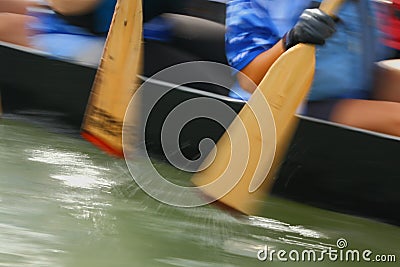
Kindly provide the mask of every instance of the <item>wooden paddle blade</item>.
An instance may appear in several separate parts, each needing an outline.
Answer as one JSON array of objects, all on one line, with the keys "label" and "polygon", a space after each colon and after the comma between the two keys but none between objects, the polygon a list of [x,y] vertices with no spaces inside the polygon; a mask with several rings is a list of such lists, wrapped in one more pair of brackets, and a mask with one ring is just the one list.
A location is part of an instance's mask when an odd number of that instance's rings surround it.
[{"label": "wooden paddle blade", "polygon": [[[296,127],[295,111],[307,94],[313,79],[315,64],[315,47],[308,45],[300,44],[286,52],[273,64],[260,85],[237,117],[222,137],[201,168],[205,170],[195,174],[192,180],[209,198],[220,201],[224,204],[247,214],[254,214],[258,210],[261,199],[265,197],[266,191],[272,186],[273,180],[284,156]],[[324,0],[320,8],[329,15],[334,15],[344,0]],[[265,99],[269,103],[271,115],[275,123],[276,131],[270,131],[274,123],[260,123],[268,111],[268,108],[264,108],[263,112],[259,110],[264,104]],[[245,147],[242,156],[237,150]],[[243,145],[248,140],[248,147]],[[270,151],[275,147],[275,154]]]},{"label": "wooden paddle blade", "polygon": [[[272,184],[273,178],[284,155],[295,126],[294,113],[308,92],[313,79],[315,64],[315,47],[308,45],[298,45],[282,55],[272,66],[258,88],[222,137],[210,155],[216,155],[214,159],[207,159],[204,164],[212,163],[204,170],[195,174],[191,181],[196,185],[208,196],[244,213],[253,214],[257,211],[260,200],[265,197],[265,192]],[[265,120],[268,115],[265,99],[269,104],[273,120]],[[224,195],[228,184],[230,192]],[[275,158],[273,152],[276,141],[276,149]],[[234,186],[231,181],[238,181]]]},{"label": "wooden paddle blade", "polygon": [[108,152],[119,156],[123,156],[122,145],[122,127],[126,109],[133,94],[139,86],[137,76],[141,69],[142,17],[142,0],[118,0],[110,30],[107,38],[102,58],[94,83],[82,127],[82,135],[87,139]]}]

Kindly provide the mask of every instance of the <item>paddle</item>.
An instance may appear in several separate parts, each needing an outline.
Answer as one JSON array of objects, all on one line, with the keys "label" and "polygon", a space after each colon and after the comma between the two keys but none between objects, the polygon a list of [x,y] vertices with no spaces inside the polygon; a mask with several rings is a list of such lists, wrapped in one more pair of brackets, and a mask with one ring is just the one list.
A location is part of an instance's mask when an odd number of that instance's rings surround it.
[{"label": "paddle", "polygon": [[[192,179],[193,183],[200,188],[205,195],[241,212],[248,214],[256,213],[266,193],[271,186],[297,125],[295,115],[296,110],[306,96],[312,83],[315,66],[315,47],[311,45],[299,44],[286,52],[274,63],[250,99],[218,142],[201,167],[202,171],[196,173]],[[332,16],[344,0],[324,0],[319,8]],[[265,100],[269,103],[271,113],[269,112]],[[274,140],[276,140],[276,149],[274,152]],[[273,119],[275,123],[275,132],[273,128]],[[208,164],[208,168],[204,169]]]},{"label": "paddle", "polygon": [[98,69],[87,107],[82,127],[82,136],[86,139],[108,152],[118,156],[123,156],[122,147],[122,128],[124,115],[132,95],[138,87],[137,74],[139,73],[141,64],[142,16],[142,0],[118,0],[115,10],[110,30],[108,34],[100,65]]}]

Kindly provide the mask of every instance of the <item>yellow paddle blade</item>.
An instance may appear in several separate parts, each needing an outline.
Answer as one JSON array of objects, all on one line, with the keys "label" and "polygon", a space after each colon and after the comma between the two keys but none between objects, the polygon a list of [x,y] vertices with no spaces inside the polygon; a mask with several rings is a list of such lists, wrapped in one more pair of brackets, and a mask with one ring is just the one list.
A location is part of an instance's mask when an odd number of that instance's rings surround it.
[{"label": "yellow paddle blade", "polygon": [[126,109],[133,94],[139,86],[137,78],[137,75],[141,70],[142,16],[142,0],[118,0],[110,30],[107,38],[101,62],[98,70],[96,76],[87,108],[82,128],[82,135],[90,141],[111,153],[122,156],[122,129],[123,121]]},{"label": "yellow paddle blade", "polygon": [[[230,207],[247,214],[252,214],[256,213],[267,190],[272,186],[274,178],[278,170],[297,125],[295,115],[296,110],[307,94],[312,83],[315,66],[315,46],[300,44],[284,53],[271,67],[261,83],[245,106],[226,131],[201,167],[202,171],[195,174],[191,181],[213,200],[217,200]],[[343,0],[326,0],[320,5],[323,11],[331,15],[335,12]]]},{"label": "yellow paddle blade", "polygon": [[[214,148],[210,155],[216,155],[210,166],[202,171],[195,174],[191,182],[198,186],[203,186],[202,190],[210,197],[217,199],[223,203],[244,213],[253,214],[257,209],[259,199],[264,197],[265,191],[271,184],[274,171],[278,166],[288,142],[288,129],[293,127],[295,111],[307,93],[312,82],[315,64],[314,47],[307,45],[299,45],[283,54],[273,65],[255,92]],[[272,120],[262,122],[265,118],[270,116],[271,112],[276,126]],[[206,186],[216,180],[226,181],[214,185]],[[235,185],[230,185],[229,180],[240,181]],[[228,183],[232,190],[223,196],[227,189]],[[269,103],[271,110],[268,110],[265,100]],[[263,190],[256,190],[261,183]],[[268,171],[272,166],[270,174],[266,180]],[[244,130],[236,130],[241,128],[244,124]],[[206,160],[205,164],[210,163],[211,160]],[[242,155],[239,160],[237,155]],[[274,152],[276,144],[276,154]]]}]

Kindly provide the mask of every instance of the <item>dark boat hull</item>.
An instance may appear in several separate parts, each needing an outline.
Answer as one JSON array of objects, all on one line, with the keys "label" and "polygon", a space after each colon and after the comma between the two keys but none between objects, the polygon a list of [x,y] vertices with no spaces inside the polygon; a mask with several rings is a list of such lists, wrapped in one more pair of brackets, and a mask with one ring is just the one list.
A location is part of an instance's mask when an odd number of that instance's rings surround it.
[{"label": "dark boat hull", "polygon": [[314,120],[310,118],[303,118],[301,122],[291,145],[287,156],[273,189],[274,193],[305,203],[342,212],[375,218],[398,225],[400,224],[400,214],[396,211],[400,204],[400,197],[397,191],[400,185],[400,172],[397,166],[399,165],[400,139],[336,125],[322,121]]},{"label": "dark boat hull", "polygon": [[54,112],[58,112],[63,120],[72,125],[80,126],[95,75],[96,69],[92,67],[88,67],[50,58],[41,54],[33,53],[29,50],[23,50],[8,46],[2,45],[0,48],[0,87],[3,105],[3,111],[7,113],[22,112],[29,110],[44,110]]}]

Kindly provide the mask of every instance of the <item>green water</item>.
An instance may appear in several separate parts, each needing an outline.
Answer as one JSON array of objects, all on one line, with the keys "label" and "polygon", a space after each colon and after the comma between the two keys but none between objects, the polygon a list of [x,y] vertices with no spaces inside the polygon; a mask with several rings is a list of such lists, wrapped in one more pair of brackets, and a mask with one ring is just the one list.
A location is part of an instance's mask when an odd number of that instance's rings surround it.
[{"label": "green water", "polygon": [[[56,134],[26,123],[3,119],[0,126],[0,266],[186,266],[203,267],[220,266],[224,267],[247,266],[397,266],[400,259],[400,228],[368,220],[326,211],[271,197],[264,203],[267,216],[263,217],[234,216],[210,206],[191,209],[174,208],[160,203],[150,198],[137,187],[127,170],[124,161],[111,158],[82,140],[68,135]],[[257,252],[267,245],[269,249],[290,251],[295,250],[313,249],[320,251],[329,247],[335,248],[337,238],[345,238],[349,244],[347,249],[370,250],[375,254],[392,254],[397,256],[397,263],[376,263],[333,261],[327,259],[323,262],[283,262],[278,260],[261,262],[257,258]],[[169,166],[160,163],[159,167],[165,172],[176,173]],[[184,179],[177,174],[173,179]],[[394,212],[398,212],[398,208],[394,207]]]}]

